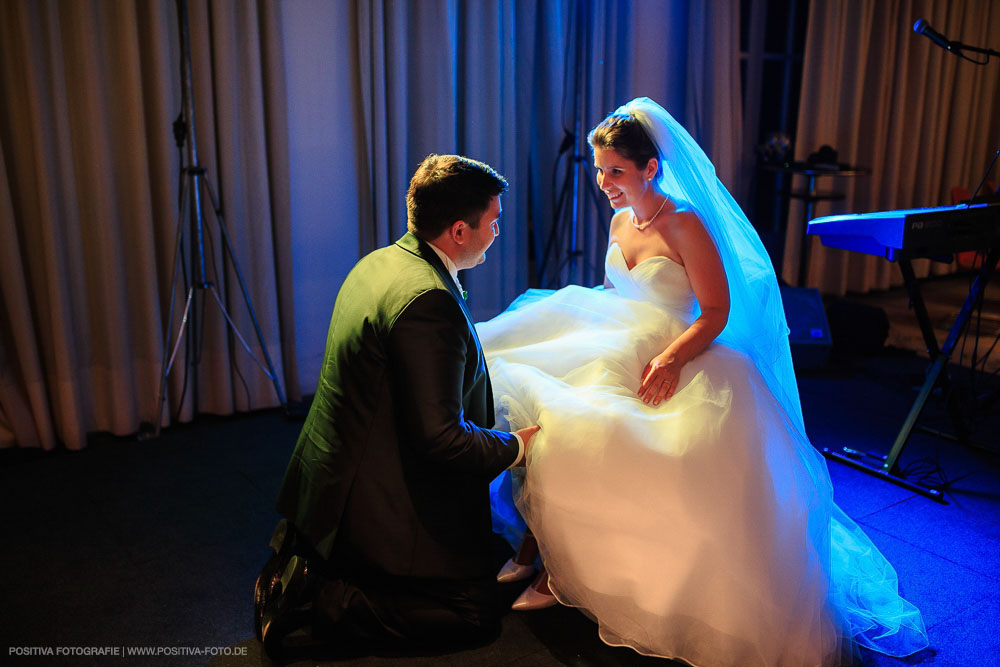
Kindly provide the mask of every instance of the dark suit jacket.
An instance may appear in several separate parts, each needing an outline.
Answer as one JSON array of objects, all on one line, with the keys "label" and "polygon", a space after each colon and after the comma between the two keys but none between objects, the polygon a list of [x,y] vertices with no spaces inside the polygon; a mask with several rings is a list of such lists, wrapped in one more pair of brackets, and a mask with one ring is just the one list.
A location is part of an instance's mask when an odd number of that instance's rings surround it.
[{"label": "dark suit jacket", "polygon": [[278,496],[277,507],[334,567],[359,568],[391,575],[466,579],[492,575],[489,481],[512,464],[517,455],[517,440],[509,433],[492,430],[494,404],[486,366],[470,314],[453,280],[432,249],[409,232],[393,245],[378,250],[363,258],[348,275],[336,299],[317,391]]}]

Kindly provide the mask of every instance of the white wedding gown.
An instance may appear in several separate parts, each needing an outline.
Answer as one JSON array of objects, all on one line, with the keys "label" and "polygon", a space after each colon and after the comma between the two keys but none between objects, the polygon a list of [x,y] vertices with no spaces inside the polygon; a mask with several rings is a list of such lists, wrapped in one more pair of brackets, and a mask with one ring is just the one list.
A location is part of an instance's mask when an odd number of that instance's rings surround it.
[{"label": "white wedding gown", "polygon": [[907,655],[928,645],[920,612],[898,595],[895,571],[858,526],[835,505],[825,461],[783,411],[750,359],[716,342],[683,368],[675,396],[654,408],[636,396],[642,369],[694,320],[697,305],[684,267],[665,257],[651,257],[629,270],[619,246],[612,244],[605,263],[612,291],[571,286],[553,293],[530,290],[499,316],[477,327],[488,361],[497,406],[498,428],[539,425],[523,476],[504,474],[492,486],[495,525],[515,545],[523,529],[518,509],[539,541],[554,592],[561,603],[582,608],[598,622],[601,640],[646,654],[681,659],[697,666],[828,665],[850,660],[854,642],[894,655]]}]

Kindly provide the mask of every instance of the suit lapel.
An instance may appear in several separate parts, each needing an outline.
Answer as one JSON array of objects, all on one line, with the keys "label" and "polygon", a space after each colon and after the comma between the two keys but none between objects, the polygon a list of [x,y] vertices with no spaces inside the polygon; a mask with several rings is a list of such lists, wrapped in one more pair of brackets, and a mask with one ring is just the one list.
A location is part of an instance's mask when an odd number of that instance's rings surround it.
[{"label": "suit lapel", "polygon": [[404,236],[397,241],[396,245],[428,262],[438,273],[442,280],[458,303],[465,316],[476,347],[476,358],[477,371],[485,381],[486,403],[487,407],[483,416],[484,421],[481,425],[491,429],[494,425],[494,400],[491,383],[484,353],[475,326],[474,320],[456,283],[439,257],[430,246],[408,231]]}]

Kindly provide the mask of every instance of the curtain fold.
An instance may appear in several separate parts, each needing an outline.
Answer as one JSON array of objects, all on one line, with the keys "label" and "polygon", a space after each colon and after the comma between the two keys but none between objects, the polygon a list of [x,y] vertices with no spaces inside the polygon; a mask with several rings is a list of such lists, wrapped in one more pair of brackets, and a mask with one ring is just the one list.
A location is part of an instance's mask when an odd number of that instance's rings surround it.
[{"label": "curtain fold", "polygon": [[[415,166],[430,153],[460,153],[489,163],[508,177],[511,187],[505,198],[501,236],[490,253],[490,263],[506,270],[485,274],[480,270],[462,275],[462,280],[476,295],[475,304],[496,308],[502,301],[511,299],[527,285],[523,257],[526,238],[527,184],[516,176],[527,170],[530,118],[523,113],[530,108],[530,75],[536,44],[535,24],[523,21],[526,13],[510,0],[471,3],[452,0],[430,0],[421,4],[358,0],[354,4],[357,25],[354,57],[358,66],[356,102],[364,136],[364,153],[358,156],[360,255],[396,240],[406,229],[404,194]],[[543,19],[552,14],[547,6],[538,7]]]},{"label": "curtain fold", "polygon": [[[530,284],[601,283],[611,209],[596,186],[585,134],[614,108],[641,94],[657,99],[686,123],[718,163],[720,176],[732,187],[736,179],[740,104],[738,69],[739,2],[718,0],[708,3],[664,3],[653,0],[531,3],[512,0],[426,0],[418,5],[381,0],[355,0],[352,11],[356,19],[352,56],[358,68],[356,90],[351,91],[364,136],[364,154],[357,156],[361,254],[391,242],[406,230],[403,196],[414,167],[429,153],[457,152],[490,163],[509,179],[501,231],[485,265],[462,275],[474,315],[481,320],[496,314]],[[577,200],[576,230],[572,229],[571,200],[556,208],[560,192],[572,195],[575,169]]]},{"label": "curtain fold", "polygon": [[688,26],[689,61],[688,90],[684,117],[690,132],[713,161],[718,176],[735,198],[742,192],[744,176],[754,166],[741,163],[742,132],[741,111],[742,92],[739,65],[739,3],[728,0],[708,0],[691,4]]},{"label": "curtain fold", "polygon": [[[640,94],[656,99],[686,124],[717,164],[720,177],[732,188],[740,171],[732,152],[739,146],[738,1],[662,3],[657,0],[528,2],[521,0],[352,0],[333,9],[318,2],[297,10],[347,18],[348,43],[334,49],[338,98],[350,100],[349,116],[332,132],[339,154],[310,153],[310,160],[332,160],[335,178],[352,180],[350,219],[335,221],[360,256],[397,238],[406,229],[404,194],[414,167],[429,153],[459,152],[491,163],[510,180],[500,235],[485,266],[463,275],[473,312],[480,320],[493,316],[534,281],[547,240],[553,238],[547,284],[600,283],[611,209],[595,184],[585,133],[618,105]],[[170,310],[181,185],[181,157],[170,127],[181,105],[179,37],[175,4],[11,0],[0,4],[0,91],[10,103],[0,108],[3,178],[0,182],[0,271],[5,318],[0,324],[0,444],[82,447],[91,430],[128,434],[154,418],[165,338],[174,339],[191,280],[191,241],[185,228],[182,263],[187,271]],[[275,1],[192,0],[188,3],[199,164],[214,189],[266,343],[288,397],[299,396],[292,266],[322,262],[301,247],[292,218],[294,199],[289,113],[296,101],[288,98],[285,13],[293,10]],[[229,330],[208,293],[194,312],[202,352],[194,371],[185,375],[184,345],[171,372],[162,424],[203,412],[225,413],[277,404],[274,389]],[[223,254],[224,241],[207,195],[203,211],[207,267],[237,328],[260,357],[234,265]],[[569,207],[557,216],[556,199],[576,169],[579,249],[576,272],[568,271]],[[335,287],[320,280],[298,297],[330,304]],[[339,124],[318,110],[311,116],[296,112],[295,122]],[[318,220],[309,228],[338,235]]]},{"label": "curtain fold", "polygon": [[[7,102],[0,111],[0,145],[4,170],[0,177],[0,276],[5,317],[0,323],[0,445],[82,448],[90,431],[130,434],[154,419],[178,217],[179,157],[169,125],[180,106],[179,43],[174,3],[34,2],[23,0],[0,5],[0,87]],[[219,192],[235,249],[281,381],[293,397],[298,395],[293,339],[287,180],[287,154],[278,3],[193,2],[189,4],[200,164]],[[190,386],[182,407],[183,362],[172,370],[164,424],[176,413],[185,421],[196,411],[222,413],[278,404],[270,382],[227,337],[222,317],[207,303],[203,351],[198,367],[198,405]],[[231,266],[224,269],[217,231],[212,250],[219,266],[218,283],[239,330],[249,342],[256,340]]]},{"label": "curtain fold", "polygon": [[298,401],[302,399],[295,342],[295,316],[294,303],[291,197],[289,180],[290,168],[290,154],[287,105],[288,101],[284,67],[284,58],[280,4],[273,2],[260,2],[259,7],[258,27],[261,41],[261,94],[263,102],[263,139],[266,143],[264,164],[267,170],[265,180],[268,189],[274,253],[272,263],[274,268],[280,348],[277,355],[282,367],[288,400]]},{"label": "curtain fold", "polygon": [[[6,314],[11,326],[0,327],[0,446],[6,447],[19,443],[23,446],[37,447],[44,443],[55,443],[55,437],[39,349],[34,344],[35,321],[28,298],[18,230],[14,225],[14,213],[9,187],[0,187],[0,311]],[[0,150],[0,183],[8,183],[4,152]]]},{"label": "curtain fold", "polygon": [[[1000,129],[997,125],[999,62],[978,66],[955,57],[911,30],[915,20],[922,18],[951,39],[978,46],[991,46],[1000,30],[1000,6],[990,2],[967,0],[944,3],[931,0],[813,0],[810,10],[794,158],[802,160],[825,143],[837,149],[840,162],[871,168],[871,175],[856,178],[820,180],[825,190],[830,182],[846,199],[833,205],[818,203],[815,215],[949,205],[952,186],[975,187],[999,143]],[[881,289],[903,283],[898,265],[876,257],[822,247],[818,239],[811,237],[807,284],[832,295]],[[791,203],[783,275],[792,285],[797,279],[803,210],[801,202]],[[918,276],[952,272],[955,266],[921,259],[913,263]]]}]

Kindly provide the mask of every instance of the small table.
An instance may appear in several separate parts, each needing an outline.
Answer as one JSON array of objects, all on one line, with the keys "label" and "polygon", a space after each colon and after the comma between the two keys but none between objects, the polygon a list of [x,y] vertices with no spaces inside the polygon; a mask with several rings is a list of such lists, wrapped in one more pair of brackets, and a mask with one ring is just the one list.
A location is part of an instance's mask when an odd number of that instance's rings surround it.
[{"label": "small table", "polygon": [[799,199],[805,202],[802,233],[800,243],[798,286],[805,286],[808,263],[809,246],[805,232],[809,221],[813,219],[814,203],[822,201],[835,201],[845,199],[845,194],[834,192],[821,192],[817,190],[816,181],[821,176],[852,177],[871,174],[871,169],[864,167],[853,167],[841,164],[836,165],[818,164],[803,162],[788,162],[779,164],[760,164],[761,169],[783,174],[800,175],[807,177],[807,186],[805,190],[794,190],[790,187],[778,194],[789,199]]}]

